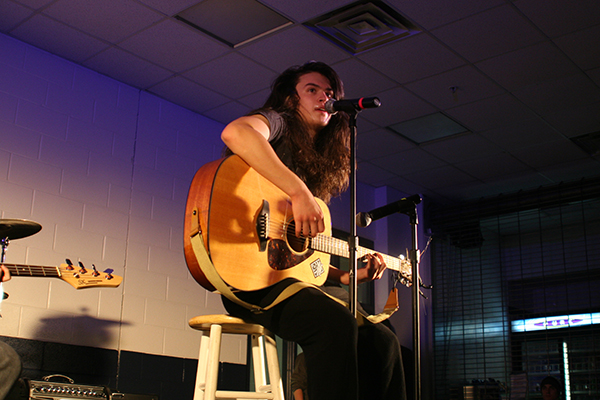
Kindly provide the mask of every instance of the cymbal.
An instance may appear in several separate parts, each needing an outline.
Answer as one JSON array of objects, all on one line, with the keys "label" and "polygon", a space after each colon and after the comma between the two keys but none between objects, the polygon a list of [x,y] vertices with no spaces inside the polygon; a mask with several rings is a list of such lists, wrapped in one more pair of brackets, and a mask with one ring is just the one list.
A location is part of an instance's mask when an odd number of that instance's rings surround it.
[{"label": "cymbal", "polygon": [[10,240],[22,238],[35,234],[41,230],[42,226],[35,222],[27,220],[21,219],[0,219],[0,239],[9,238]]}]

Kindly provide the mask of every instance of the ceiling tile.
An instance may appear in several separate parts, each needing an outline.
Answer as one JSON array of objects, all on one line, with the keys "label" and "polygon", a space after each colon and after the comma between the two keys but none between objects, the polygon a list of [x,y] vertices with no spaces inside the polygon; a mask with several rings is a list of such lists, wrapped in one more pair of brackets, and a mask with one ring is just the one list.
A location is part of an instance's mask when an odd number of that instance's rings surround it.
[{"label": "ceiling tile", "polygon": [[517,149],[511,152],[515,157],[524,163],[534,168],[540,168],[555,165],[559,159],[560,163],[573,161],[588,158],[586,153],[572,142],[570,140],[561,138],[561,139],[541,144],[527,148]]},{"label": "ceiling tile", "polygon": [[112,47],[86,60],[83,64],[87,67],[123,82],[128,82],[133,86],[141,89],[145,89],[153,86],[171,76],[171,72],[136,56],[117,47]]},{"label": "ceiling tile", "polygon": [[413,149],[370,160],[371,163],[381,168],[395,173],[400,176],[413,173],[420,171],[424,171],[443,166],[445,163],[439,159],[429,154],[418,148]]},{"label": "ceiling tile", "polygon": [[600,68],[595,68],[597,69],[591,70],[586,72],[589,77],[600,87]]},{"label": "ceiling tile", "polygon": [[545,41],[540,43],[495,57],[489,59],[476,64],[477,68],[501,85],[510,91],[519,89],[523,87],[541,82],[558,78],[562,76],[575,74],[579,71],[575,64],[564,55],[552,42]]},{"label": "ceiling tile", "polygon": [[186,77],[215,91],[219,91],[227,96],[234,98],[247,95],[268,88],[277,75],[276,73],[237,53],[229,53],[224,56],[208,62],[183,74]]},{"label": "ceiling tile", "polygon": [[43,10],[44,14],[98,38],[115,43],[138,31],[147,27],[164,17],[164,16],[132,0],[114,0],[108,1],[85,0],[59,0]]},{"label": "ceiling tile", "polygon": [[504,5],[461,20],[432,31],[435,36],[471,62],[476,62],[545,40],[544,36],[520,14],[509,5]]},{"label": "ceiling tile", "polygon": [[388,186],[408,195],[417,194],[426,194],[432,192],[423,186],[413,182],[407,180],[401,177],[395,176],[391,178],[378,181],[374,186],[377,187],[384,186]]},{"label": "ceiling tile", "polygon": [[359,133],[356,140],[357,152],[357,156],[364,160],[368,160],[385,156],[417,147],[413,143],[386,129],[378,129],[363,133]]},{"label": "ceiling tile", "polygon": [[377,125],[370,121],[365,119],[363,114],[359,113],[357,120],[357,132],[359,135],[365,133],[367,133],[374,130],[380,129],[380,126]]},{"label": "ceiling tile", "polygon": [[532,118],[534,119],[525,120],[516,124],[512,124],[484,131],[479,134],[484,137],[497,144],[502,149],[510,151],[516,149],[533,146],[538,144],[556,140],[561,137],[561,134],[553,128],[546,122],[540,118]]},{"label": "ceiling tile", "polygon": [[[572,177],[575,175],[587,176],[590,178],[600,175],[600,160],[596,159],[589,159],[587,160],[579,160],[575,162],[567,162],[549,166],[547,167],[539,168],[539,172],[556,183],[565,182],[569,182],[573,180]],[[594,173],[589,174],[590,170]]]},{"label": "ceiling tile", "polygon": [[230,102],[204,112],[204,114],[208,117],[224,124],[227,124],[235,119],[247,114],[252,110],[248,107],[236,102]]},{"label": "ceiling tile", "polygon": [[443,138],[449,138],[468,131],[468,129],[453,120],[442,113],[435,113],[389,126],[388,128],[399,135],[408,139],[419,145],[429,142],[439,140]]},{"label": "ceiling tile", "polygon": [[505,91],[499,86],[472,66],[463,66],[437,75],[404,85],[406,88],[442,110],[501,94]]},{"label": "ceiling tile", "polygon": [[17,2],[24,5],[32,8],[36,10],[40,8],[44,7],[50,3],[51,3],[57,0],[14,0]]},{"label": "ceiling tile", "polygon": [[317,16],[322,15],[354,2],[354,0],[330,0],[326,1],[318,0],[289,1],[271,0],[261,0],[261,3],[265,4],[298,22],[303,22]]},{"label": "ceiling tile", "polygon": [[449,186],[460,185],[469,183],[473,183],[477,180],[475,178],[458,169],[451,166],[445,166],[437,168],[403,175],[405,179],[416,183],[431,190],[434,190],[438,188],[445,188]]},{"label": "ceiling tile", "polygon": [[156,64],[175,72],[182,72],[215,58],[229,51],[228,47],[182,23],[170,20],[165,20],[153,26],[120,43],[119,46]]},{"label": "ceiling tile", "polygon": [[575,1],[553,0],[514,0],[514,5],[546,34],[550,37],[555,37],[560,36],[591,26],[597,25],[600,18],[600,3],[596,0],[579,0]]},{"label": "ceiling tile", "polygon": [[474,159],[472,159],[455,163],[454,166],[460,170],[480,180],[484,181],[492,178],[524,172],[531,169],[531,168],[507,153],[497,153]]},{"label": "ceiling tile", "polygon": [[[80,63],[95,54],[107,48],[108,44],[70,27],[45,16],[38,14],[25,22],[11,32],[13,36],[25,42],[29,43],[66,59]],[[58,41],[54,38],[62,38]]]},{"label": "ceiling tile", "polygon": [[516,187],[538,188],[538,187],[552,184],[553,182],[544,176],[532,170],[529,172],[520,172],[515,174],[498,176],[490,179],[483,183],[477,184],[455,185],[438,191],[444,193],[450,198],[456,200],[471,200],[483,197],[496,196],[503,194],[509,194],[517,192]]},{"label": "ceiling tile", "polygon": [[201,114],[207,110],[215,108],[228,102],[228,98],[201,86],[180,76],[175,76],[147,90],[171,102],[174,98],[178,100],[178,104],[190,110],[195,111]]},{"label": "ceiling tile", "polygon": [[550,115],[557,111],[600,102],[600,87],[589,85],[589,77],[581,72],[575,75],[568,76],[551,81],[547,81],[534,85],[527,86],[526,88],[513,92],[514,96],[531,108],[542,115]]},{"label": "ceiling tile", "polygon": [[257,109],[263,106],[271,92],[270,88],[266,88],[262,90],[240,98],[239,97],[238,101],[252,109]]},{"label": "ceiling tile", "polygon": [[556,111],[545,116],[544,119],[549,122],[552,126],[563,134],[568,137],[572,137],[593,132],[600,131],[600,103],[596,103],[574,108],[570,108]]},{"label": "ceiling tile", "polygon": [[32,14],[32,10],[10,0],[5,0],[0,3],[0,31],[9,31]]},{"label": "ceiling tile", "polygon": [[396,86],[398,84],[377,71],[355,59],[349,59],[332,65],[344,83],[345,95],[346,98],[356,98],[372,96],[376,96],[380,92]]},{"label": "ceiling tile", "polygon": [[439,140],[423,144],[419,147],[426,152],[433,155],[442,160],[452,164],[460,161],[478,158],[484,156],[490,156],[498,153],[499,151],[494,143],[479,135],[472,133],[467,133],[448,138]]},{"label": "ceiling tile", "polygon": [[204,0],[179,13],[176,18],[232,47],[236,47],[243,44],[292,24],[289,19],[255,0]]},{"label": "ceiling tile", "polygon": [[445,0],[429,0],[425,2],[421,2],[412,0],[387,0],[390,4],[407,17],[411,19],[416,23],[428,29],[432,29],[450,23],[504,3],[504,0],[485,0],[470,2],[462,2],[459,4]]},{"label": "ceiling tile", "polygon": [[239,52],[256,61],[279,73],[293,65],[301,65],[312,60],[321,61],[330,64],[334,64],[351,56],[343,50],[327,41],[303,26],[295,26],[288,29],[284,29],[280,31],[275,35],[269,35],[252,42],[239,48]]},{"label": "ceiling tile", "polygon": [[402,88],[398,87],[378,94],[377,96],[381,101],[381,106],[375,109],[371,109],[363,111],[363,117],[367,120],[372,122],[382,127],[386,127],[393,124],[425,115],[431,114],[437,111],[435,108],[413,94]]},{"label": "ceiling tile", "polygon": [[449,69],[464,65],[464,61],[449,49],[427,34],[421,33],[364,53],[356,57],[400,83],[407,83],[446,71]]},{"label": "ceiling tile", "polygon": [[578,65],[582,70],[588,70],[600,67],[600,36],[600,25],[594,27],[576,32],[556,39],[554,41],[558,47]]},{"label": "ceiling tile", "polygon": [[365,161],[366,162],[359,162],[357,169],[357,180],[364,182],[370,182],[376,186],[377,182],[381,182],[387,179],[391,179],[395,177],[395,174],[389,171],[385,170],[370,163]]},{"label": "ceiling tile", "polygon": [[483,131],[498,127],[504,126],[510,123],[517,123],[532,118],[536,115],[511,95],[506,94],[494,97],[456,107],[445,111],[451,117],[456,121],[473,131]]},{"label": "ceiling tile", "polygon": [[177,13],[190,7],[195,4],[197,4],[199,0],[171,0],[167,1],[161,0],[137,0],[140,2],[145,4],[150,7],[167,15],[172,16],[176,15]]}]

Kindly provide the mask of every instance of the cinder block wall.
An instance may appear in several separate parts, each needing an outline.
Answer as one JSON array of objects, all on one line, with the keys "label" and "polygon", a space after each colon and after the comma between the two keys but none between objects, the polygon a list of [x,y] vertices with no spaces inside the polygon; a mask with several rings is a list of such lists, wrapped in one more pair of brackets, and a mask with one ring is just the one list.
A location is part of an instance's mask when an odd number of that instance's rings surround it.
[{"label": "cinder block wall", "polygon": [[[188,273],[182,250],[184,208],[190,182],[197,167],[220,156],[222,145],[219,136],[223,125],[4,35],[0,35],[0,217],[4,219],[29,219],[41,224],[43,230],[32,236],[11,241],[6,256],[6,263],[51,266],[60,265],[67,258],[91,268],[93,263],[99,270],[112,269],[125,280],[119,288],[93,288],[77,290],[58,279],[16,277],[3,287],[11,296],[3,302],[0,335],[153,354],[196,358],[200,336],[186,325],[188,318],[203,313],[222,312],[220,299],[199,286]],[[225,361],[245,364],[245,342],[231,338],[234,342],[226,346]]]}]

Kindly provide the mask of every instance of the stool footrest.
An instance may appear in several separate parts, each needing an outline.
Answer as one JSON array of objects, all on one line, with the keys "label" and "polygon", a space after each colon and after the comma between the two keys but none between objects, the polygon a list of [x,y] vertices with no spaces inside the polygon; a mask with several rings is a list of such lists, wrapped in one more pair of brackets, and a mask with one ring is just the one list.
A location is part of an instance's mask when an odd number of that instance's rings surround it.
[{"label": "stool footrest", "polygon": [[[271,385],[261,385],[256,392],[256,393],[265,394],[271,393]],[[201,390],[205,390],[206,384],[204,383],[202,383],[198,385],[197,388]],[[254,393],[252,392],[240,392],[243,393]]]},{"label": "stool footrest", "polygon": [[274,399],[274,395],[271,393],[258,393],[254,392],[232,391],[216,391],[215,395],[215,399]]}]

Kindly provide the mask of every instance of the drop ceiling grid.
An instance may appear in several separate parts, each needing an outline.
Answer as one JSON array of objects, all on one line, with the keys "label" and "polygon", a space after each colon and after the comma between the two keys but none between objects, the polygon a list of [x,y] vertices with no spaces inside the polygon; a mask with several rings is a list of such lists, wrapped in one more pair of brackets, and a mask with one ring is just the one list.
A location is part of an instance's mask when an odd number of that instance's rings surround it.
[{"label": "drop ceiling grid", "polygon": [[[351,3],[347,0],[323,1],[314,0],[292,1],[259,0],[296,23],[238,48],[233,49],[171,18],[177,13],[195,4],[199,0],[111,0],[111,9],[101,2],[66,0],[4,0],[0,29],[13,37],[137,87],[149,91],[182,106],[225,123],[244,111],[260,106],[266,97],[270,78],[287,67],[313,59],[322,60],[337,68],[345,81],[348,97],[376,95],[382,99],[382,108],[363,112],[359,117],[360,161],[369,163],[371,173],[362,173],[366,183],[377,185],[386,182],[402,191],[401,185],[411,188],[421,187],[435,197],[460,198],[507,189],[512,181],[514,190],[562,179],[577,179],[590,174],[599,161],[582,154],[567,138],[600,130],[600,3],[596,0],[561,2],[557,0],[466,0],[459,8],[445,0],[414,1],[408,0],[384,0],[425,32],[386,45],[354,57],[302,25],[304,21]],[[474,142],[465,144],[458,153],[461,136],[414,149],[385,129],[388,125],[442,112],[470,130]],[[424,183],[435,169],[454,166],[458,183],[464,173],[486,183],[459,183],[455,187],[428,189],[416,182],[422,170]],[[493,149],[487,149],[485,158],[476,143],[489,142]],[[554,160],[543,153],[554,155],[563,146],[564,157]],[[394,174],[384,178],[378,169]],[[130,24],[119,25],[126,18]],[[423,168],[415,171],[412,164]]]}]

